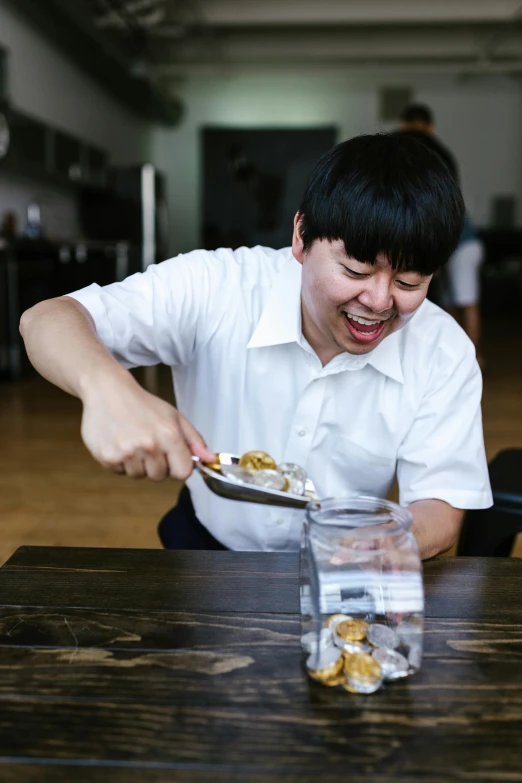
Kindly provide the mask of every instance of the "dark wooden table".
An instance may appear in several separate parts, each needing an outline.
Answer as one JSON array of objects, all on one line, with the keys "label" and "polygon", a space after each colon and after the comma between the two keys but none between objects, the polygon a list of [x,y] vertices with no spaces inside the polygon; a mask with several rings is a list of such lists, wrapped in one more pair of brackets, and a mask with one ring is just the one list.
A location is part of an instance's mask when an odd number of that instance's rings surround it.
[{"label": "dark wooden table", "polygon": [[157,783],[176,780],[183,783],[264,782],[371,781],[375,783],[522,780],[522,559],[440,558],[424,565],[427,600],[424,664],[420,673],[366,697],[330,690],[308,680],[302,669],[299,636],[297,554],[191,552],[23,547],[0,569],[0,781]]}]

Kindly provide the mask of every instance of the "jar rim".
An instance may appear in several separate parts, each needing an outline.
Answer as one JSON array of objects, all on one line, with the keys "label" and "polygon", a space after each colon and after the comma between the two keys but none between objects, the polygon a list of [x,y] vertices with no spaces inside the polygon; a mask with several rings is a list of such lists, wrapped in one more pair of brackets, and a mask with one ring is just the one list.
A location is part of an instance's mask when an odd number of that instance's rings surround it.
[{"label": "jar rim", "polygon": [[[306,510],[307,519],[313,524],[323,527],[349,527],[351,531],[364,533],[365,529],[371,527],[374,531],[376,527],[383,526],[378,535],[389,535],[396,534],[400,531],[406,531],[410,528],[413,518],[412,514],[407,508],[389,500],[368,495],[364,495],[354,494],[341,497],[329,497],[320,500],[320,507],[310,504]],[[366,522],[356,519],[352,525],[340,519],[336,521],[323,521],[320,517],[337,508],[347,511],[377,513],[385,511],[389,514],[380,521],[376,521],[374,516]]]}]

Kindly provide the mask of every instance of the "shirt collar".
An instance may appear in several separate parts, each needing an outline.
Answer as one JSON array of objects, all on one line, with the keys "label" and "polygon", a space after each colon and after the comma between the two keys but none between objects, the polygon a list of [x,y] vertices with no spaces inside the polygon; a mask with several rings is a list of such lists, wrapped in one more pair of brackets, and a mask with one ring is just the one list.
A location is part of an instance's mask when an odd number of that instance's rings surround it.
[{"label": "shirt collar", "polygon": [[400,351],[399,331],[391,334],[382,341],[371,353],[367,354],[368,358],[368,363],[377,370],[394,380],[404,384],[404,379]]},{"label": "shirt collar", "polygon": [[301,325],[301,278],[302,268],[298,261],[292,255],[276,277],[260,318],[246,348],[256,348],[294,342],[300,342],[302,336]]},{"label": "shirt collar", "polygon": [[[272,346],[295,342],[304,347],[308,346],[302,334],[301,321],[301,289],[302,267],[292,255],[276,278],[258,323],[247,345],[247,349]],[[399,333],[395,331],[369,353],[357,358],[349,353],[335,358],[339,361],[339,369],[360,369],[368,363],[378,371],[399,382],[404,382],[400,352]]]}]

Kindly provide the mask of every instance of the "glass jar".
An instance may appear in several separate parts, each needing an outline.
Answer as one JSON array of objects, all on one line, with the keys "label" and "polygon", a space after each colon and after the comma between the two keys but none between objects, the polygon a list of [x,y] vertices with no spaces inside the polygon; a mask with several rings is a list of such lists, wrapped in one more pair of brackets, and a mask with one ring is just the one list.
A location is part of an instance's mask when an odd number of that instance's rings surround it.
[{"label": "glass jar", "polygon": [[306,667],[310,676],[326,685],[342,685],[348,690],[367,693],[376,690],[385,681],[407,676],[420,668],[422,655],[424,597],[421,560],[416,540],[410,529],[412,517],[408,510],[392,502],[374,497],[353,495],[342,499],[331,498],[321,501],[320,507],[309,505],[302,533],[300,560],[300,592],[303,648],[307,654]]}]

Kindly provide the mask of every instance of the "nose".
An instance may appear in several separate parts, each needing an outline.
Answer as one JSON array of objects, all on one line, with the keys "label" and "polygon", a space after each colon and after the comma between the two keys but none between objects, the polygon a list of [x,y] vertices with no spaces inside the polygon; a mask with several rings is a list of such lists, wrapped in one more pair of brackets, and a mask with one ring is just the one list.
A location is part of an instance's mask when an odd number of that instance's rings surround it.
[{"label": "nose", "polygon": [[358,295],[358,301],[375,314],[379,314],[385,311],[393,309],[393,295],[392,297],[390,281],[377,275],[366,279],[363,291]]}]

